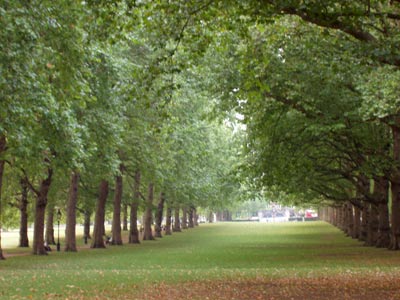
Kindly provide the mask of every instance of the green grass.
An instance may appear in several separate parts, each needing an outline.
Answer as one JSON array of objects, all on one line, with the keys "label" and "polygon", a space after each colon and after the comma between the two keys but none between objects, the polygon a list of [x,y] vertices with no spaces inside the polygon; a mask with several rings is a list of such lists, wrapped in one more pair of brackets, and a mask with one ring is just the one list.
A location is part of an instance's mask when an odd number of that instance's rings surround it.
[{"label": "green grass", "polygon": [[[346,237],[339,231],[330,225],[320,222],[308,222],[304,223],[284,223],[276,224],[242,223],[203,224],[197,228],[174,234],[155,241],[148,241],[138,245],[113,246],[102,250],[86,249],[75,253],[53,252],[45,257],[28,255],[10,257],[5,261],[0,261],[0,299],[60,299],[85,297],[111,290],[119,291],[128,290],[134,292],[149,284],[164,282],[168,283],[175,282],[208,279],[271,277],[311,277],[323,274],[347,272],[367,274],[371,272],[396,273],[400,271],[400,254],[383,249],[363,247],[361,243]],[[12,252],[17,250],[7,249],[6,252]]]}]

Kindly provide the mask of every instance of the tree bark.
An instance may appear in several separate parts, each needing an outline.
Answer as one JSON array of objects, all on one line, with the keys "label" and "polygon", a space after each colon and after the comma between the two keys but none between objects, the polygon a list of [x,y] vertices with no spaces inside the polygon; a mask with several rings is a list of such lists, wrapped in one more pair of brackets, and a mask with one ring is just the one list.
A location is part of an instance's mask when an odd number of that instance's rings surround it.
[{"label": "tree bark", "polygon": [[179,212],[179,206],[177,206],[176,208],[175,206],[174,213],[174,221],[173,232],[181,232],[181,228]]},{"label": "tree bark", "polygon": [[375,203],[371,203],[370,206],[369,218],[368,223],[368,229],[367,236],[366,245],[371,246],[375,246],[377,242],[378,234],[379,219],[378,218],[378,207]]},{"label": "tree bark", "polygon": [[358,239],[359,239],[360,235],[361,227],[361,212],[359,207],[358,206],[354,206],[354,227],[353,234],[354,232],[353,238]]},{"label": "tree bark", "polygon": [[377,189],[378,207],[377,206],[378,212],[378,228],[376,246],[380,248],[388,248],[390,245],[390,235],[389,212],[388,207],[389,197],[388,193],[389,187],[389,183],[387,179],[382,176],[375,180],[375,188]]},{"label": "tree bark", "polygon": [[54,236],[54,206],[52,203],[50,206],[50,203],[47,207],[46,229],[45,232],[45,241],[47,244],[48,245],[56,245],[56,244]]},{"label": "tree bark", "polygon": [[105,243],[103,238],[104,234],[105,209],[106,202],[108,194],[108,181],[104,180],[102,180],[100,184],[99,191],[99,195],[96,208],[95,221],[94,227],[93,238],[91,246],[91,248],[105,248]]},{"label": "tree bark", "polygon": [[194,228],[194,209],[191,207],[190,206],[188,213],[188,227],[190,228]]},{"label": "tree bark", "polygon": [[172,230],[171,226],[172,222],[172,210],[170,206],[171,205],[168,205],[166,213],[166,224],[165,235],[170,235],[172,234]]},{"label": "tree bark", "polygon": [[137,216],[139,204],[140,194],[140,188],[141,174],[139,170],[138,169],[135,173],[135,177],[133,191],[134,191],[132,203],[131,201],[130,223],[129,238],[129,243],[137,244],[140,243],[139,234],[138,227],[137,229],[137,224],[138,216]]},{"label": "tree bark", "polygon": [[144,228],[144,233],[143,240],[154,240],[154,237],[152,231],[152,209],[154,197],[154,187],[153,183],[149,183],[148,192],[148,196],[147,200],[145,213]]},{"label": "tree bark", "polygon": [[48,173],[47,178],[43,179],[41,182],[39,190],[34,191],[36,195],[35,212],[34,232],[33,247],[33,255],[47,255],[44,245],[44,230],[45,212],[47,204],[47,197],[50,187],[52,180],[53,169],[48,168]]},{"label": "tree bark", "polygon": [[115,189],[114,202],[113,221],[112,226],[112,239],[111,244],[114,245],[122,245],[121,224],[121,206],[122,198],[123,184],[123,180],[121,175],[120,175],[116,177]]},{"label": "tree bark", "polygon": [[19,243],[19,247],[29,247],[28,228],[28,214],[27,210],[28,202],[28,183],[27,183],[25,178],[21,178],[20,180],[21,192],[21,199],[19,204],[20,216],[20,228]]},{"label": "tree bark", "polygon": [[182,229],[188,229],[187,214],[187,207],[185,206],[183,206],[182,211],[182,221],[181,225]]},{"label": "tree bark", "polygon": [[199,226],[199,214],[198,216],[197,212],[195,208],[193,209],[194,217],[194,226]]},{"label": "tree bark", "polygon": [[361,210],[362,216],[361,227],[360,238],[358,238],[362,241],[367,241],[368,231],[369,213],[369,205],[367,202],[363,201],[362,204],[362,212]]},{"label": "tree bark", "polygon": [[162,191],[160,194],[160,199],[158,204],[156,213],[155,218],[155,237],[157,237],[161,238],[162,236],[162,224],[163,214],[165,199],[165,195]]},{"label": "tree bark", "polygon": [[391,216],[391,235],[390,250],[400,250],[400,164],[400,120],[397,118],[396,126],[392,126],[393,146],[393,159],[396,165],[395,169],[391,177],[391,191],[392,195]]},{"label": "tree bark", "polygon": [[123,225],[122,230],[124,231],[128,231],[128,206],[125,202],[123,205],[123,222],[122,220]]},{"label": "tree bark", "polygon": [[77,252],[76,241],[76,209],[78,197],[78,192],[79,174],[76,172],[72,172],[70,181],[70,185],[69,194],[66,210],[66,220],[65,243],[65,252]]},{"label": "tree bark", "polygon": [[85,210],[84,213],[84,240],[91,239],[90,229],[91,223],[91,212],[87,210]]},{"label": "tree bark", "polygon": [[[3,254],[1,241],[2,223],[2,204],[1,206],[2,200],[2,187],[4,170],[5,162],[4,160],[0,160],[0,260],[4,260],[5,258]],[[6,149],[6,139],[4,135],[0,135],[0,155],[4,153]]]}]

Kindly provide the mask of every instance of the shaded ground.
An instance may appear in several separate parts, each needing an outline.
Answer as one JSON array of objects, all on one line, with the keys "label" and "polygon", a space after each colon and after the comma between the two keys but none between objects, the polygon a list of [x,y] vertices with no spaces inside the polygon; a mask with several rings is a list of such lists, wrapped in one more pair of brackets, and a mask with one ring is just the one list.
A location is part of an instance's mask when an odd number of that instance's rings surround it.
[{"label": "shaded ground", "polygon": [[383,299],[387,300],[392,299],[400,299],[400,278],[378,274],[372,276],[364,277],[345,275],[341,276],[318,278],[291,278],[242,280],[189,282],[177,285],[171,285],[161,284],[150,287],[148,291],[139,293],[135,299],[157,300],[162,299],[167,299],[172,300],[177,299],[184,300],[188,299],[223,300],[272,299],[276,300],[301,299],[349,299],[370,300]]}]

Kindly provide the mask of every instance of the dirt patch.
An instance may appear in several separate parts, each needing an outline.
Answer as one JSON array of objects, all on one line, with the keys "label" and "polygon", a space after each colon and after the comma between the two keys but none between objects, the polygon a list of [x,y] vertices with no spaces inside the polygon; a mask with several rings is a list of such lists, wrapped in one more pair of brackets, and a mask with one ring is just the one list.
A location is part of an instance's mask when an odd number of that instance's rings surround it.
[{"label": "dirt patch", "polygon": [[190,299],[217,300],[225,300],[268,299],[281,300],[326,299],[352,299],[365,300],[388,299],[400,299],[400,278],[381,276],[364,277],[346,276],[323,277],[313,278],[291,278],[269,279],[239,280],[226,280],[210,281],[188,282],[181,284],[159,284],[155,286],[151,286],[148,291],[142,292],[134,298],[150,300],[167,299],[172,300],[176,299],[183,300]]}]

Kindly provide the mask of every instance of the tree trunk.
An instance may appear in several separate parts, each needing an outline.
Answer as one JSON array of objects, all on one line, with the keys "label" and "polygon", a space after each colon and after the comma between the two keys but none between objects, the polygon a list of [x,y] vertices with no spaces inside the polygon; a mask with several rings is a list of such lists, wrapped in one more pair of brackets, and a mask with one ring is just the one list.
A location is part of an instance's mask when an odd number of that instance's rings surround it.
[{"label": "tree trunk", "polygon": [[[393,159],[397,166],[395,171],[391,178],[391,191],[392,195],[391,216],[391,237],[390,250],[400,250],[400,165],[399,167],[400,159],[400,126],[392,126],[393,142]],[[399,121],[396,122],[399,123]]]},{"label": "tree trunk", "polygon": [[122,199],[123,183],[122,176],[120,175],[116,177],[115,191],[114,200],[113,222],[112,225],[112,239],[111,244],[114,245],[122,245],[121,226],[121,205]]},{"label": "tree trunk", "polygon": [[38,191],[35,191],[36,196],[35,211],[34,233],[33,246],[33,255],[47,255],[44,245],[44,230],[45,212],[47,204],[47,197],[50,187],[52,179],[53,170],[50,168],[48,168],[48,174],[47,178],[41,181],[40,187]]},{"label": "tree trunk", "polygon": [[78,197],[78,189],[79,175],[76,171],[71,174],[69,195],[66,210],[66,220],[65,243],[65,252],[77,252],[76,241],[76,209]]},{"label": "tree trunk", "polygon": [[155,237],[162,237],[162,226],[163,212],[165,200],[165,195],[162,191],[160,194],[160,199],[157,208],[155,219]]},{"label": "tree trunk", "polygon": [[371,246],[375,246],[377,242],[378,234],[378,228],[379,224],[378,215],[378,207],[375,203],[371,203],[370,206],[370,210],[368,224],[368,229],[367,236],[366,245]]},{"label": "tree trunk", "polygon": [[128,206],[125,202],[123,205],[123,222],[122,220],[123,225],[122,230],[124,231],[128,231]]},{"label": "tree trunk", "polygon": [[[1,206],[2,200],[2,186],[4,170],[5,162],[4,160],[0,160],[0,260],[4,260],[5,259],[3,254],[1,241],[2,223],[2,204]],[[1,155],[5,152],[6,148],[6,140],[4,135],[0,135],[0,155]]]},{"label": "tree trunk", "polygon": [[190,206],[188,213],[189,224],[188,225],[189,228],[194,228],[194,209],[191,207]]},{"label": "tree trunk", "polygon": [[108,194],[108,181],[102,180],[100,184],[99,191],[99,195],[96,208],[95,220],[94,227],[93,238],[91,248],[105,248],[105,243],[103,238],[104,234],[105,211],[105,207]]},{"label": "tree trunk", "polygon": [[345,208],[345,231],[348,236],[353,237],[354,233],[354,220],[353,207],[351,203],[349,202],[348,201],[345,205],[344,210]]},{"label": "tree trunk", "polygon": [[214,219],[214,215],[212,211],[209,212],[208,221],[209,223],[213,223]]},{"label": "tree trunk", "polygon": [[195,207],[193,211],[194,213],[194,226],[199,226],[199,215],[198,215],[196,210]]},{"label": "tree trunk", "polygon": [[135,173],[134,188],[133,187],[134,192],[133,199],[131,203],[130,222],[129,243],[133,243],[136,244],[140,243],[139,234],[138,227],[137,229],[137,224],[138,216],[137,216],[139,204],[140,192],[140,185],[141,175],[139,170],[138,169]]},{"label": "tree trunk", "polygon": [[154,240],[154,237],[152,231],[152,209],[154,197],[154,187],[153,183],[149,183],[148,192],[148,196],[147,200],[145,213],[144,228],[144,233],[143,240]]},{"label": "tree trunk", "polygon": [[376,246],[380,248],[388,248],[390,245],[390,234],[389,213],[388,206],[389,196],[388,198],[389,183],[387,179],[382,176],[375,180],[375,189],[377,190],[378,208],[377,206],[378,212],[378,228]]},{"label": "tree trunk", "polygon": [[53,204],[47,206],[47,213],[46,224],[45,237],[45,241],[47,245],[56,245],[55,239],[54,236],[54,206]]},{"label": "tree trunk", "polygon": [[166,213],[166,224],[165,235],[171,235],[172,233],[171,227],[172,221],[172,210],[170,206],[171,205],[168,205]]},{"label": "tree trunk", "polygon": [[366,241],[367,239],[368,231],[369,213],[369,205],[367,202],[363,201],[362,204],[362,214],[361,227],[360,238],[358,238],[362,241]]},{"label": "tree trunk", "polygon": [[181,232],[180,220],[179,211],[179,206],[177,206],[174,210],[174,221],[173,232]]},{"label": "tree trunk", "polygon": [[86,242],[88,240],[86,239],[91,239],[90,230],[91,216],[91,212],[87,210],[85,210],[84,215],[84,238]]},{"label": "tree trunk", "polygon": [[185,206],[183,206],[182,211],[182,221],[181,225],[182,229],[188,229],[187,214],[187,207]]},{"label": "tree trunk", "polygon": [[360,235],[361,227],[361,212],[359,207],[358,206],[354,206],[354,227],[353,234],[354,232],[353,238],[358,239],[359,239]]},{"label": "tree trunk", "polygon": [[28,183],[27,183],[25,178],[21,178],[20,182],[21,188],[21,198],[19,207],[20,213],[20,230],[19,243],[19,247],[29,247],[28,228],[28,214],[27,210],[28,202]]}]

